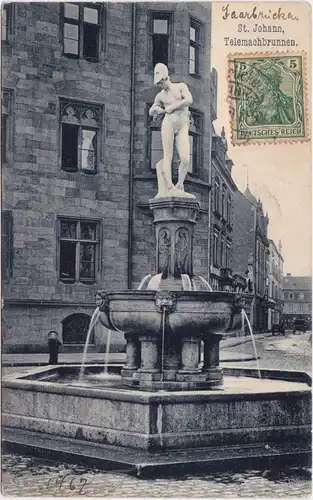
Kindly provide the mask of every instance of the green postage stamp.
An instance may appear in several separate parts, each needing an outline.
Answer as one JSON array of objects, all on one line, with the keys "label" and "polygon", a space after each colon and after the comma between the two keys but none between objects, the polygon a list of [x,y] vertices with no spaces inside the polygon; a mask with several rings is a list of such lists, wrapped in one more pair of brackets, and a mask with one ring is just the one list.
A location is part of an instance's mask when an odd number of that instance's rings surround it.
[{"label": "green postage stamp", "polygon": [[229,55],[228,81],[232,139],[234,145],[242,144],[305,141],[309,140],[308,123],[308,106],[306,94],[306,63],[304,54],[255,53],[247,54],[240,53]]}]

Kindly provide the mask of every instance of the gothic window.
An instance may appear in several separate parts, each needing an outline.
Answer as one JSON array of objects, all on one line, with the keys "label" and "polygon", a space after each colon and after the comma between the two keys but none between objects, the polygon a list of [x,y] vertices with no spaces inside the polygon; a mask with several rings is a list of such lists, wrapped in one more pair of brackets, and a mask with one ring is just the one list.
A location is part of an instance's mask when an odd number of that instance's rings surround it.
[{"label": "gothic window", "polygon": [[100,243],[100,231],[99,222],[87,220],[77,220],[63,217],[59,219],[59,276],[61,281],[68,283],[83,282],[81,283],[91,284],[95,282],[99,271]]},{"label": "gothic window", "polygon": [[289,299],[293,299],[293,293],[291,293],[293,292],[289,293]]},{"label": "gothic window", "polygon": [[95,173],[99,162],[101,119],[102,111],[101,106],[91,105],[69,101],[65,101],[61,100],[61,165],[63,170],[74,172],[81,170],[87,173]]},{"label": "gothic window", "polygon": [[2,91],[2,102],[1,131],[1,159],[2,163],[5,163],[12,152],[12,143],[13,137],[12,122],[13,112],[12,114],[13,98],[13,91],[4,89]]},{"label": "gothic window", "polygon": [[64,2],[63,6],[63,52],[66,56],[85,59],[93,61],[98,61],[99,59],[102,17],[103,17],[103,7],[98,3],[88,3],[84,2],[78,3],[74,3]]},{"label": "gothic window", "polygon": [[2,211],[1,221],[2,223],[1,255],[2,273],[2,278],[4,282],[9,282],[12,275],[13,265],[13,219],[11,211]]},{"label": "gothic window", "polygon": [[197,21],[191,18],[190,22],[189,39],[190,37],[189,44],[190,42],[189,51],[189,73],[194,76],[200,76],[200,59],[202,44],[202,38],[203,25]]},{"label": "gothic window", "polygon": [[158,63],[162,63],[168,66],[170,45],[170,38],[172,19],[172,14],[170,13],[154,12],[151,16],[151,27],[152,49],[152,61],[153,67]]},{"label": "gothic window", "polygon": [[[89,315],[76,313],[77,314],[72,314],[64,319],[62,322],[62,336],[64,344],[85,344],[86,339],[91,318]],[[90,339],[90,343],[94,345],[94,332],[93,332]]]},{"label": "gothic window", "polygon": [[220,189],[220,182],[218,178],[219,177],[215,177],[214,196],[214,210],[217,212],[219,212],[219,207]]}]

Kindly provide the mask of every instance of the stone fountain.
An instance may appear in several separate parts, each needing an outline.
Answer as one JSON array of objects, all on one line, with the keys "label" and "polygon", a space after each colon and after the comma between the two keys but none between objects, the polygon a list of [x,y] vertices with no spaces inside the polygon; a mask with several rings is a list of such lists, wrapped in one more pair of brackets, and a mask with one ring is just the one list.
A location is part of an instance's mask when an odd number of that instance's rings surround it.
[{"label": "stone fountain", "polygon": [[[303,373],[262,370],[263,381],[257,378],[256,370],[224,369],[225,378],[219,362],[219,343],[225,333],[239,324],[241,308],[250,308],[252,296],[212,290],[204,278],[194,275],[192,263],[193,235],[199,204],[194,196],[184,191],[183,184],[189,162],[188,111],[192,98],[185,84],[175,84],[170,81],[166,67],[159,65],[154,78],[163,88],[149,112],[165,115],[162,125],[163,145],[166,153],[157,167],[159,193],[149,203],[153,212],[156,235],[156,273],[143,278],[138,290],[108,292],[101,290],[97,292],[96,303],[100,310],[100,322],[111,330],[119,331],[126,338],[126,363],[121,367],[111,367],[119,376],[117,381],[88,379],[88,375],[100,372],[104,367],[86,366],[86,378],[81,384],[77,383],[80,366],[59,366],[33,369],[30,373],[10,376],[3,380],[2,414],[3,436],[5,443],[19,449],[89,461],[99,464],[111,463],[136,466],[137,470],[186,464],[204,465],[232,460],[264,458],[274,460],[278,457],[300,458],[310,456],[311,404],[310,377]],[[179,152],[181,161],[177,186],[171,184],[171,153],[175,135],[181,138]],[[201,344],[203,344],[203,362],[200,363]]]}]

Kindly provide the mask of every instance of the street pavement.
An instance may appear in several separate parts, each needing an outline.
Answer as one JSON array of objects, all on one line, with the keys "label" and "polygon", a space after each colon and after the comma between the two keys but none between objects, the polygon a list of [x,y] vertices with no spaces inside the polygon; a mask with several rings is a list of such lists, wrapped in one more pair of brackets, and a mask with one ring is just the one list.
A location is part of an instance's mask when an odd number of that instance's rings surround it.
[{"label": "street pavement", "polygon": [[96,497],[151,497],[224,498],[251,498],[255,497],[272,498],[281,498],[292,497],[300,499],[311,495],[311,474],[307,468],[290,468],[284,470],[254,469],[241,472],[223,472],[194,474],[170,477],[138,478],[134,474],[117,471],[107,471],[64,463],[49,462],[43,459],[10,454],[3,456],[2,471],[2,493],[6,496],[16,495],[31,496],[50,496],[77,497],[81,496]]},{"label": "street pavement", "polygon": [[[242,472],[211,472],[171,477],[139,478],[131,471],[107,471],[61,462],[50,462],[45,459],[7,453],[2,454],[2,494],[6,496],[41,496],[74,497],[84,496],[103,497],[151,497],[230,498],[284,498],[288,497],[301,498],[312,498],[311,472],[307,467],[290,468],[282,470],[268,469],[247,469]],[[261,368],[269,368],[305,371],[311,373],[311,350],[310,333],[294,336],[290,332],[285,336],[257,336],[256,343]],[[233,338],[222,342],[221,357],[225,359],[223,366],[242,367],[240,366],[256,367],[256,361],[247,361],[227,362],[226,357],[238,360],[254,356],[252,341]],[[3,375],[31,370],[31,366],[2,367]],[[71,357],[67,355],[67,363]]]}]

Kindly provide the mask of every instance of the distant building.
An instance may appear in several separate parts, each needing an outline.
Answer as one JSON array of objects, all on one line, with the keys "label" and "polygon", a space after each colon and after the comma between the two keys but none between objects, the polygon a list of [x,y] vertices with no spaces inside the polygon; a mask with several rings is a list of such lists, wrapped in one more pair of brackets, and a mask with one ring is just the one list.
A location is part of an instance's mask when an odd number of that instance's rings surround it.
[{"label": "distant building", "polygon": [[231,290],[233,287],[233,263],[232,259],[233,241],[233,194],[237,191],[237,187],[232,177],[232,169],[233,163],[227,154],[227,141],[225,135],[224,126],[220,137],[214,132],[212,136],[212,166],[211,217],[211,242],[210,274],[209,272],[211,286],[215,290]]},{"label": "distant building", "polygon": [[280,241],[277,249],[273,240],[269,239],[269,258],[268,281],[268,300],[269,304],[268,315],[268,329],[272,329],[272,324],[281,322],[283,312],[283,264],[284,260],[282,256],[282,246]]},{"label": "distant building", "polygon": [[254,313],[252,318],[253,326],[256,331],[265,331],[268,327],[268,289],[267,285],[268,271],[269,241],[267,236],[269,219],[264,213],[261,201],[255,198],[248,187],[243,194],[239,191],[234,192],[233,226],[233,251],[232,255],[233,263],[233,272],[243,276],[248,276],[248,262],[252,264],[252,292],[255,298],[254,305]]},{"label": "distant building", "polygon": [[287,328],[292,328],[292,323],[295,318],[299,318],[307,320],[311,328],[312,316],[312,277],[294,276],[288,273],[283,279],[284,308],[283,311],[285,324]]}]

